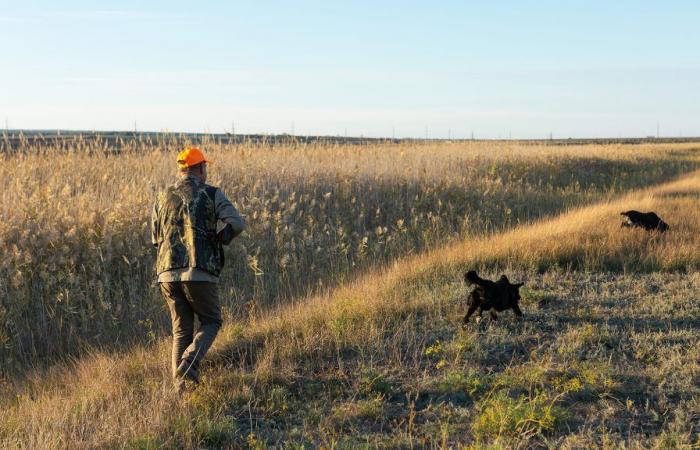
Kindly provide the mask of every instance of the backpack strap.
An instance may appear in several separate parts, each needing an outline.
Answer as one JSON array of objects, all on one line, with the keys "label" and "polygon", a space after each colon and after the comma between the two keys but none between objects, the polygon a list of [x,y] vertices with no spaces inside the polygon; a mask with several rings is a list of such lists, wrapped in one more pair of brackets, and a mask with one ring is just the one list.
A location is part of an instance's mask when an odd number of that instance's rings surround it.
[{"label": "backpack strap", "polygon": [[[209,185],[205,185],[204,189],[207,195],[211,200],[216,208],[216,193],[218,189],[217,187]],[[218,246],[220,263],[221,267],[223,268],[225,263],[225,259],[223,243],[218,239],[218,235],[215,235],[214,238]]]},{"label": "backpack strap", "polygon": [[215,205],[216,203],[216,192],[218,188],[213,186],[207,185],[205,185],[205,191],[208,196]]}]

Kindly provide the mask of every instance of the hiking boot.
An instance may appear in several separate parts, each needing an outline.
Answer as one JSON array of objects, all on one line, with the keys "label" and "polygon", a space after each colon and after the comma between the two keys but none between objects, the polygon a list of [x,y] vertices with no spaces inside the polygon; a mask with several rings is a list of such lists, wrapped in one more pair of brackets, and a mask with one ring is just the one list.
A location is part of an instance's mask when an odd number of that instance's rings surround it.
[{"label": "hiking boot", "polygon": [[175,371],[177,376],[191,381],[195,383],[195,384],[199,384],[199,374],[196,367],[196,363],[192,363],[185,359],[183,359]]}]

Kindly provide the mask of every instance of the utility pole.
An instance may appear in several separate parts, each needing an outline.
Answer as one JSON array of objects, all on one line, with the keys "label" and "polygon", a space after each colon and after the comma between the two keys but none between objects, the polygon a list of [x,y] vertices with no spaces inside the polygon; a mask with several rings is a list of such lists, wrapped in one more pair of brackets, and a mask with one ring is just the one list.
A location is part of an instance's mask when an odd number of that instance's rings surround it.
[{"label": "utility pole", "polygon": [[425,140],[429,139],[428,138],[428,128],[429,127],[425,126]]},{"label": "utility pole", "polygon": [[474,132],[472,129],[471,134],[471,140],[474,141]]},{"label": "utility pole", "polygon": [[396,139],[395,138],[395,128],[396,127],[392,126],[392,140]]},{"label": "utility pole", "polygon": [[295,134],[295,123],[293,120],[291,123],[291,135],[294,136]]},{"label": "utility pole", "polygon": [[657,121],[656,128],[656,137],[658,140],[660,133],[660,126],[659,121]]},{"label": "utility pole", "polygon": [[448,140],[451,140],[452,139],[451,128],[448,128]]}]

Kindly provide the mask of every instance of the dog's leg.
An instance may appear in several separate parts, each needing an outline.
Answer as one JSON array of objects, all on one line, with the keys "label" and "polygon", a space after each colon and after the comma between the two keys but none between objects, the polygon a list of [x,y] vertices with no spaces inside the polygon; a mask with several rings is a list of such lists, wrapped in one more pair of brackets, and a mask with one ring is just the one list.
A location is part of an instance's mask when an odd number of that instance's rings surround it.
[{"label": "dog's leg", "polygon": [[495,321],[499,319],[498,318],[497,314],[495,310],[491,310],[490,313],[490,315],[491,319]]},{"label": "dog's leg", "polygon": [[469,319],[477,309],[478,305],[474,303],[472,303],[469,308],[465,316],[464,315],[463,324],[467,325],[466,324],[468,323]]},{"label": "dog's leg", "polygon": [[466,325],[469,319],[473,314],[481,305],[479,296],[473,291],[469,295],[470,301],[470,305],[466,314],[462,323]]},{"label": "dog's leg", "polygon": [[515,304],[512,308],[517,317],[522,317],[523,315],[522,311],[520,310],[519,305]]},{"label": "dog's leg", "polygon": [[473,313],[479,308],[480,308],[480,301],[479,297],[474,293],[476,292],[472,292],[470,295],[470,305],[468,310],[464,318],[463,323],[466,324]]}]

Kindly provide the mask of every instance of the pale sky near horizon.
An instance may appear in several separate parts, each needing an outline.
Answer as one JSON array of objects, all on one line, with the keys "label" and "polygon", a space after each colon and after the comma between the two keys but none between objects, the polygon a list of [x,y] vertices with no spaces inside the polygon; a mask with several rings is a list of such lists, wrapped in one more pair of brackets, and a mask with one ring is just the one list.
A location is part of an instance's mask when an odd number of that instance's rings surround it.
[{"label": "pale sky near horizon", "polygon": [[494,2],[442,1],[428,2],[406,1],[187,2],[177,1],[0,1],[0,39],[4,62],[0,75],[0,117],[10,128],[108,130],[139,130],[159,131],[224,132],[235,126],[236,133],[278,133],[415,137],[443,137],[521,138],[609,137],[655,135],[658,122],[661,136],[700,136],[700,1],[506,1]]}]

